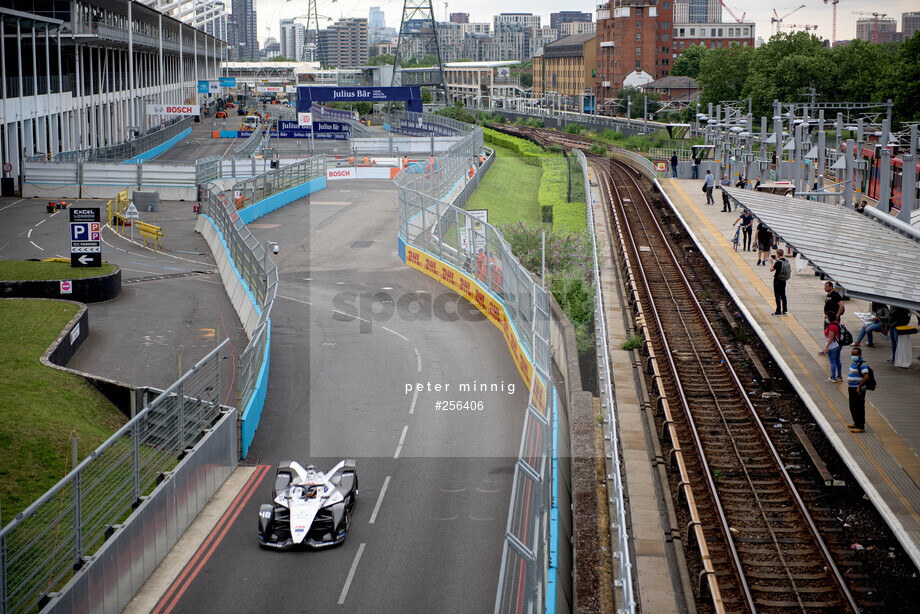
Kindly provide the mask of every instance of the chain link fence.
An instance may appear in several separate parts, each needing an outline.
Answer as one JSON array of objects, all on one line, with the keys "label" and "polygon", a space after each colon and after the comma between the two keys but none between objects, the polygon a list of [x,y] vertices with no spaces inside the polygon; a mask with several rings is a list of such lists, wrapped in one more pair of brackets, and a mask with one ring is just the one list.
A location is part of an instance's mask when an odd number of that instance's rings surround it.
[{"label": "chain link fence", "polygon": [[[111,146],[57,153],[53,157],[53,161],[58,162],[123,162],[152,149],[170,140],[185,130],[190,128],[193,120],[192,116],[169,120],[164,127],[155,129],[131,141]],[[39,161],[48,160],[47,155],[30,156],[26,161]]]},{"label": "chain link fence", "polygon": [[325,176],[325,162],[322,157],[313,157],[278,169],[269,171],[235,184],[232,188],[234,203],[237,209],[241,209],[263,200],[272,195],[302,184],[316,178]]},{"label": "chain link fence", "polygon": [[[598,282],[595,286],[595,319],[601,355],[599,361],[600,378],[603,383],[602,401],[608,430],[607,437],[610,443],[613,471],[608,478],[612,480],[613,486],[608,498],[609,513],[613,535],[612,539],[616,540],[612,563],[617,567],[614,581],[615,589],[619,589],[618,597],[622,605],[617,611],[633,613],[637,610],[632,572],[632,559],[629,546],[625,499],[625,485],[620,455],[610,364],[605,308],[602,288]],[[582,170],[586,202],[588,226],[592,239],[593,273],[595,280],[601,280],[598,258],[598,253],[594,231],[593,196],[589,179],[588,162],[582,151],[572,149]]]},{"label": "chain link fence", "polygon": [[225,340],[146,407],[59,482],[0,531],[0,611],[11,614],[36,611],[51,592],[57,591],[111,535],[115,526],[125,520],[145,495],[149,494],[227,409],[220,405],[220,354],[226,344]]},{"label": "chain link fence", "polygon": [[436,258],[474,280],[478,287],[474,287],[461,278],[459,285],[482,311],[487,310],[487,293],[504,305],[505,315],[489,313],[517,338],[519,346],[513,349],[516,360],[527,357],[534,369],[524,379],[531,389],[521,441],[519,457],[514,470],[512,492],[494,612],[542,612],[546,605],[549,530],[552,484],[551,462],[553,457],[552,434],[553,407],[549,374],[551,366],[549,299],[547,293],[520,264],[500,232],[487,223],[474,224],[464,210],[452,203],[464,203],[483,172],[479,167],[480,156],[485,157],[481,129],[434,115],[401,114],[428,123],[437,123],[462,132],[468,136],[428,162],[412,164],[397,177],[398,195],[399,235],[404,242]]}]

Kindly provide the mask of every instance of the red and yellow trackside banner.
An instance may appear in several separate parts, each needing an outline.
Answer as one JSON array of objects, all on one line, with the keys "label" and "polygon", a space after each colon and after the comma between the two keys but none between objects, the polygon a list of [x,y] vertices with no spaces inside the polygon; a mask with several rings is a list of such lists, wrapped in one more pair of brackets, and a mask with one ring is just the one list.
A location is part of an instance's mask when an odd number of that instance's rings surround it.
[{"label": "red and yellow trackside banner", "polygon": [[532,393],[534,406],[543,413],[546,404],[546,384],[539,378],[533,378],[533,366],[520,343],[508,318],[503,305],[488,292],[484,291],[475,280],[419,249],[406,245],[406,263],[416,269],[455,291],[462,297],[467,299],[488,317],[502,332],[518,370],[528,388],[535,382],[536,386]]}]

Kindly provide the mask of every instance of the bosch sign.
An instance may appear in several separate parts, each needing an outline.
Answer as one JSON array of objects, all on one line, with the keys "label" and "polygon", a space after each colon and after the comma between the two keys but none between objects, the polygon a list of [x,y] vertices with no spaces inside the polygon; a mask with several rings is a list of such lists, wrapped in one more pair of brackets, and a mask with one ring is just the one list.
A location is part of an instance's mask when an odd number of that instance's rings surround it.
[{"label": "bosch sign", "polygon": [[332,180],[339,179],[356,178],[355,168],[342,168],[340,169],[331,169],[327,170],[327,179]]},{"label": "bosch sign", "polygon": [[148,106],[148,115],[190,116],[199,115],[200,112],[198,107],[193,105],[174,105],[152,104]]}]

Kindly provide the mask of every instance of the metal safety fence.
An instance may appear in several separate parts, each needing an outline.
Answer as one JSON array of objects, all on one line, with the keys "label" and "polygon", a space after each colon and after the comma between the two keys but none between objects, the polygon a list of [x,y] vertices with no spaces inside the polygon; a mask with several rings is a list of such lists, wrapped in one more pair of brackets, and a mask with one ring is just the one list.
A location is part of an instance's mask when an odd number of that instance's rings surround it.
[{"label": "metal safety fence", "polygon": [[[151,131],[131,141],[111,146],[63,152],[54,155],[52,159],[56,162],[122,162],[128,160],[154,148],[168,141],[192,126],[193,117],[185,117],[171,120],[164,126]],[[48,160],[47,156],[32,156],[26,161],[35,161]]]},{"label": "metal safety fence", "polygon": [[0,530],[0,613],[35,612],[51,593],[58,591],[109,538],[117,525],[125,520],[136,506],[156,487],[186,453],[224,413],[221,405],[220,354],[229,341],[225,340],[156,398],[52,488]]},{"label": "metal safety fence", "polygon": [[[478,287],[465,289],[478,307],[486,312],[517,340],[516,361],[525,356],[534,367],[525,377],[531,390],[525,417],[518,459],[515,467],[494,612],[542,612],[546,606],[552,477],[553,444],[552,439],[553,406],[549,374],[551,361],[549,299],[546,292],[520,263],[499,231],[487,223],[475,224],[463,209],[451,203],[463,202],[480,176],[479,157],[483,152],[481,128],[426,114],[424,122],[441,122],[461,130],[469,136],[426,163],[412,165],[397,176],[399,235],[405,244],[431,255],[475,281]],[[494,298],[504,309],[503,316],[497,307],[491,312]]]},{"label": "metal safety fence", "polygon": [[260,124],[258,128],[252,131],[251,135],[242,143],[235,148],[231,157],[238,159],[243,158],[248,158],[255,154],[256,150],[260,148],[263,137],[263,130],[267,129],[266,124]]},{"label": "metal safety fence", "polygon": [[234,204],[237,209],[242,209],[278,193],[320,177],[324,177],[326,171],[324,158],[319,156],[297,162],[284,167],[266,172],[235,184],[232,188]]},{"label": "metal safety fence", "polygon": [[[599,373],[603,386],[602,402],[608,431],[606,436],[610,443],[613,471],[608,478],[612,480],[613,487],[608,499],[611,527],[616,544],[613,550],[612,562],[616,567],[617,572],[614,579],[615,589],[619,589],[621,606],[616,611],[633,613],[637,610],[632,572],[632,557],[630,551],[625,499],[625,485],[622,465],[620,459],[619,443],[612,385],[604,295],[600,283],[595,283],[595,312],[596,332],[600,349],[599,364]],[[572,149],[582,170],[585,193],[588,227],[592,240],[593,272],[595,280],[601,280],[594,228],[593,201],[587,160],[582,151]]]}]

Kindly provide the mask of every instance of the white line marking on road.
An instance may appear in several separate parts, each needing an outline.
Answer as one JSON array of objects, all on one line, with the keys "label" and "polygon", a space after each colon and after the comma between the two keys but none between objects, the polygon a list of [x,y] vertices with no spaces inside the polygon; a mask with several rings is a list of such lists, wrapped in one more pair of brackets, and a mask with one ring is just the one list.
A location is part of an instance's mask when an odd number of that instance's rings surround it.
[{"label": "white line marking on road", "polygon": [[42,251],[45,251],[44,248],[42,248],[32,241],[30,240],[29,242],[35,247]]},{"label": "white line marking on road", "polygon": [[27,234],[27,238],[31,239],[31,235],[33,230],[34,229],[30,228]]},{"label": "white line marking on road", "polygon": [[45,220],[46,222],[46,218],[43,218],[42,220],[35,224],[35,226],[36,228],[42,224],[43,224]]},{"label": "white line marking on road", "polygon": [[406,337],[395,331],[384,326],[382,328],[387,331],[392,333],[407,341],[410,341]]},{"label": "white line marking on road", "polygon": [[356,569],[364,550],[366,546],[366,543],[361,543],[359,547],[345,582],[344,586],[339,598],[338,603],[340,605],[344,604],[348,591],[353,580]]},{"label": "white line marking on road", "polygon": [[386,476],[385,480],[382,487],[375,506],[370,519],[369,524],[374,524],[388,486],[391,476]]},{"label": "white line marking on road", "polygon": [[370,323],[370,320],[365,319],[355,315],[337,310],[333,309],[332,312],[351,317],[352,318],[365,322]]},{"label": "white line marking on road", "polygon": [[279,294],[278,297],[300,303],[310,306],[313,304],[307,301],[288,296],[282,295]]},{"label": "white line marking on road", "polygon": [[7,209],[16,205],[17,204],[26,200],[31,200],[29,199],[25,199],[25,198],[14,202],[1,209],[0,210],[1,211],[3,211]]},{"label": "white line marking on road", "polygon": [[420,374],[422,368],[421,364],[421,360],[419,351],[417,348],[413,348],[415,352],[417,359],[417,370]]},{"label": "white line marking on road", "polygon": [[418,390],[416,389],[414,393],[412,402],[411,402],[409,414],[413,414],[417,399],[418,394]]},{"label": "white line marking on road", "polygon": [[407,433],[408,425],[405,425],[400,438],[396,451],[394,455],[394,459],[398,459],[402,449],[405,439]]}]

